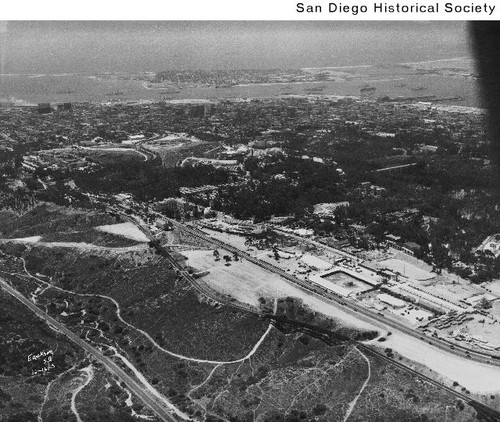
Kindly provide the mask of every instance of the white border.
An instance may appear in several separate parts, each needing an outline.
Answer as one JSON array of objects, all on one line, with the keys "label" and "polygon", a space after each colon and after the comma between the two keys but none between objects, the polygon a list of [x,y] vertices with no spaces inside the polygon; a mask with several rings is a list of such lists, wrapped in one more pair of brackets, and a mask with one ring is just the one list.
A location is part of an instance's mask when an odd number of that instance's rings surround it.
[{"label": "white border", "polygon": [[[439,20],[443,21],[458,20],[500,20],[500,3],[496,0],[343,0],[335,1],[260,0],[122,0],[79,0],[75,1],[61,0],[5,0],[2,6],[1,19],[6,20],[247,20],[327,20],[331,21],[342,20]],[[438,5],[439,13],[414,12],[402,13],[374,12],[374,3],[392,6],[413,6],[422,9]],[[311,13],[297,13],[297,5],[300,1],[305,5],[321,6],[321,12]],[[446,4],[461,7],[475,7],[477,11],[469,13],[445,12]],[[354,14],[350,11],[338,12],[340,5],[348,8],[366,6],[367,12]],[[337,12],[330,12],[329,3],[337,4]],[[494,7],[493,13],[483,11],[483,6]]]}]

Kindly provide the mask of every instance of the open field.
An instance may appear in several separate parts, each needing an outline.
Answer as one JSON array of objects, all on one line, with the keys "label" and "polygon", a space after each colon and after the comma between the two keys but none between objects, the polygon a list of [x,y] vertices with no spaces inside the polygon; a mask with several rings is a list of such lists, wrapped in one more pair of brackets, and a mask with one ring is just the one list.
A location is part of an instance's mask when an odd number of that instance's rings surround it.
[{"label": "open field", "polygon": [[198,270],[208,270],[209,274],[200,279],[215,290],[234,298],[238,301],[257,307],[259,306],[259,297],[269,300],[290,297],[300,298],[304,304],[313,310],[340,321],[347,326],[364,330],[378,329],[376,326],[359,316],[355,316],[351,313],[334,306],[328,301],[304,292],[297,287],[287,282],[282,278],[250,263],[245,260],[236,262],[232,262],[230,266],[225,266],[222,261],[215,261],[211,250],[197,250],[193,251],[184,251],[182,254],[188,257],[187,264]]},{"label": "open field", "polygon": [[110,225],[105,225],[96,227],[96,230],[121,236],[140,242],[147,242],[148,238],[133,224],[129,222],[121,223]]},{"label": "open field", "polygon": [[[138,246],[140,241],[116,234],[91,229],[89,230],[71,233],[61,232],[50,233],[43,236],[35,241],[47,244],[61,245],[68,244],[83,244],[92,245],[97,247],[120,248],[131,247]],[[21,238],[18,240],[29,239],[31,238]]]},{"label": "open field", "polygon": [[[300,417],[325,421],[343,420],[346,415],[360,421],[371,412],[400,420],[420,420],[421,413],[438,420],[455,405],[454,399],[429,393],[430,386],[420,384],[405,374],[407,383],[402,391],[399,387],[400,380],[385,363],[379,363],[380,373],[371,358],[356,350],[353,344],[340,342],[331,347],[305,334],[291,332],[285,327],[283,332],[269,326],[268,322],[224,306],[219,306],[198,295],[185,280],[179,278],[166,260],[148,249],[114,253],[85,249],[46,247],[35,242],[27,245],[10,244],[2,246],[7,253],[14,252],[25,259],[28,271],[68,291],[50,289],[34,295],[38,304],[85,339],[127,367],[133,366],[174,405],[191,415],[206,415],[247,420],[263,421],[278,417],[290,421]],[[279,277],[243,260],[234,261],[228,266],[214,260],[213,249],[183,251],[188,257],[186,264],[197,271],[209,270],[201,280],[211,287],[259,308],[259,297],[267,299],[297,297],[313,311],[332,317],[339,328],[386,331],[387,327],[373,325],[361,317],[336,307],[327,301],[306,294]],[[45,411],[48,419],[56,414],[55,399],[60,395],[63,414],[72,415],[75,408],[82,418],[112,413],[117,421],[127,421],[134,413],[148,415],[139,403],[121,386],[91,363],[86,362],[53,385]],[[25,273],[17,276],[16,286],[26,285],[26,295],[37,287]],[[473,413],[466,405],[464,410],[453,414],[456,421],[469,421]],[[14,261],[7,267],[10,271],[24,273],[19,259],[3,257]],[[398,336],[395,332],[383,345],[398,350]],[[89,405],[89,400],[96,393],[100,399]],[[62,391],[70,390],[71,396],[62,397]]]},{"label": "open field", "polygon": [[[233,297],[238,301],[247,303],[258,308],[260,297],[271,299],[286,296],[285,290],[288,286],[281,278],[272,274],[266,272],[257,267],[253,264],[245,260],[234,261],[228,266],[224,265],[224,260],[214,261],[213,250],[195,250],[191,251],[183,251],[181,254],[187,257],[186,264],[192,267],[197,271],[209,271],[209,274],[201,279],[213,288],[229,296]],[[293,287],[291,287],[289,293],[294,292]]]},{"label": "open field", "polygon": [[412,264],[395,258],[391,258],[383,261],[377,262],[377,267],[381,269],[386,268],[396,273],[397,272],[403,276],[418,280],[427,280],[435,277],[435,274],[418,267]]},{"label": "open field", "polygon": [[458,277],[453,278],[440,275],[434,279],[421,283],[422,288],[431,293],[439,297],[443,297],[454,302],[467,299],[480,294],[484,294],[484,290],[479,288],[480,287],[468,284],[464,281],[457,280]]},{"label": "open field", "polygon": [[500,279],[498,280],[496,280],[488,284],[487,289],[488,290],[492,292],[498,296],[500,296]]},{"label": "open field", "polygon": [[213,148],[213,144],[207,143],[199,140],[193,141],[188,141],[179,139],[178,143],[166,145],[147,144],[147,149],[155,153],[161,158],[163,166],[168,167],[173,167],[186,157],[193,156],[203,156],[204,153]]},{"label": "open field", "polygon": [[12,214],[6,213],[0,214],[0,237],[17,238],[21,238],[31,236],[41,236],[56,233],[66,233],[91,230],[96,226],[108,224],[116,223],[115,219],[107,214],[56,206],[52,204],[43,204],[20,216],[13,217]]},{"label": "open field", "polygon": [[146,161],[148,157],[143,153],[131,148],[121,148],[115,147],[111,148],[101,147],[81,147],[81,154],[102,165],[106,165],[120,163],[133,163]]},{"label": "open field", "polygon": [[[233,262],[230,267],[225,267],[222,263],[214,261],[210,251],[201,252],[197,251],[186,253],[191,257],[196,257],[209,268],[210,263],[217,264],[221,270],[211,270],[210,274],[201,279],[213,288],[238,300],[254,305],[261,295],[268,298],[289,296],[299,298],[314,311],[320,312],[350,326],[383,332],[391,331],[391,327],[378,323],[370,322],[362,317],[341,309],[330,302],[310,295],[291,285],[282,279],[254,266],[250,266],[247,271],[251,273],[251,277],[242,276],[245,263]],[[500,392],[500,368],[490,366],[459,357],[453,354],[436,348],[424,342],[410,336],[400,333],[393,333],[384,344],[411,360],[425,365],[451,382],[455,380],[472,391],[481,392]],[[223,275],[217,275],[216,271],[225,271]]]},{"label": "open field", "polygon": [[[245,421],[249,410],[256,409],[261,421],[276,414],[276,406],[288,412],[287,419],[297,414],[315,412],[325,420],[341,420],[360,390],[366,390],[369,386],[366,361],[359,353],[342,344],[331,348],[305,335],[295,334],[284,335],[273,328],[251,359],[232,364],[209,365],[186,362],[164,354],[142,337],[138,337],[126,327],[126,334],[116,335],[118,323],[113,321],[113,309],[105,299],[79,297],[60,293],[52,294],[48,292],[38,299],[55,303],[59,314],[63,308],[69,314],[85,309],[90,319],[81,326],[78,316],[71,322],[65,317],[65,321],[84,333],[96,320],[101,331],[101,335],[89,337],[98,343],[109,344],[107,338],[119,342],[123,354],[136,365],[178,406],[201,412],[208,411],[221,416],[235,415]],[[102,385],[94,387],[94,379],[78,394],[77,401],[79,414],[91,415],[94,411],[86,405],[85,392],[87,388],[97,388],[103,396]],[[124,403],[123,410],[132,413],[124,393],[112,390],[106,387],[107,406],[114,406],[113,394],[120,403]],[[231,331],[231,336],[221,341],[223,348],[234,347],[233,341],[240,344],[235,331]],[[170,331],[161,344],[168,349],[177,348],[175,338]],[[388,404],[396,392],[396,380],[393,388],[390,384],[384,383]],[[405,411],[416,418],[420,411],[410,402]],[[178,335],[193,332],[193,325],[186,325],[187,317]],[[436,402],[433,407],[429,405],[426,409],[427,414],[443,412]],[[176,312],[187,307],[185,302],[176,307],[176,300],[170,300],[169,304]],[[235,327],[248,338],[248,328],[256,325],[256,320],[245,328]],[[362,408],[381,405],[376,400],[372,400]],[[217,334],[217,327],[212,323],[205,328]],[[400,409],[388,407],[389,414],[399,414]],[[87,380],[83,373],[79,373],[80,385]],[[196,356],[195,345],[191,343],[191,357]],[[188,396],[195,399],[196,406],[189,404]],[[177,282],[177,289],[184,291],[185,287]],[[67,300],[71,308],[60,307]],[[222,313],[221,317],[227,320],[228,314]],[[99,408],[103,411],[107,409],[103,403]],[[214,308],[209,306],[210,312],[214,313]],[[196,339],[201,346],[202,339]],[[141,411],[137,405],[134,411]],[[195,306],[195,301],[188,306]],[[157,373],[157,381],[153,380]]]},{"label": "open field", "polygon": [[[112,235],[105,234],[104,236],[96,236],[92,239],[94,243],[66,241],[54,241],[44,242],[40,236],[33,236],[24,238],[8,239],[0,239],[0,243],[10,245],[18,244],[21,245],[25,245],[24,248],[34,246],[55,249],[72,249],[84,251],[117,254],[129,252],[140,251],[147,249],[147,246],[143,243],[135,243],[130,246],[123,246],[123,242]],[[104,247],[95,243],[100,243],[105,243]],[[67,237],[63,235],[63,239],[67,239]],[[70,240],[74,239],[70,236]],[[56,240],[59,237],[55,236]]]},{"label": "open field", "polygon": [[270,300],[289,297],[296,297],[301,299],[305,305],[316,311],[320,312],[329,317],[340,320],[346,325],[361,329],[373,329],[373,325],[347,312],[332,306],[318,297],[307,294],[277,275],[269,272],[243,259],[236,262],[231,262],[230,266],[224,265],[223,261],[214,261],[213,250],[182,251],[183,255],[188,257],[187,264],[199,271],[208,270],[208,274],[200,279],[215,290],[231,297],[240,302],[246,303],[257,308],[259,307],[259,298]]},{"label": "open field", "polygon": [[[253,316],[234,311],[225,307],[216,307],[211,303],[198,297],[194,290],[183,280],[178,280],[167,262],[146,249],[122,253],[112,253],[88,250],[74,250],[70,248],[48,248],[36,246],[25,251],[26,266],[31,273],[38,273],[52,278],[52,283],[61,288],[79,293],[105,295],[113,298],[119,303],[122,315],[126,321],[146,331],[162,345],[166,345],[174,352],[201,359],[235,359],[248,352],[264,331],[267,325]],[[236,337],[240,340],[232,342]],[[227,344],[233,345],[228,349]]]},{"label": "open field", "polygon": [[[56,250],[55,254],[62,257],[65,249],[75,249],[75,254],[84,251],[113,255],[128,252],[140,254],[146,247],[144,243],[145,236],[136,228],[129,223],[120,223],[116,224],[116,219],[107,214],[66,208],[44,204],[23,215],[8,219],[5,225],[0,225],[4,239],[3,244],[10,243],[7,249],[23,249],[35,247],[46,248],[45,253],[48,253],[48,248]],[[105,230],[97,230],[101,226]],[[102,223],[115,223],[104,225]],[[13,246],[16,242],[19,246]]]}]

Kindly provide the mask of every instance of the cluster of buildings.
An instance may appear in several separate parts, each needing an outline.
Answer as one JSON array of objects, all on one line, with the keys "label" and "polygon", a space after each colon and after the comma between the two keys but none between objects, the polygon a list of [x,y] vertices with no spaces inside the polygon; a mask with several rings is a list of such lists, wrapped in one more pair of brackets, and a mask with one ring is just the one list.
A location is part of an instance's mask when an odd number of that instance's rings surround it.
[{"label": "cluster of buildings", "polygon": [[224,88],[239,85],[281,83],[308,82],[331,79],[329,72],[296,70],[259,70],[232,70],[228,71],[222,70],[205,71],[201,70],[195,71],[166,71],[158,72],[150,82],[153,86],[160,83],[164,84],[167,83],[174,87],[181,89],[187,87],[212,86],[218,88]]},{"label": "cluster of buildings", "polygon": [[235,173],[242,171],[243,167],[242,163],[237,160],[219,159],[208,158],[198,157],[187,157],[180,163],[180,167],[191,167],[199,165],[207,165],[212,166],[216,168],[222,168]]},{"label": "cluster of buildings", "polygon": [[59,148],[55,149],[38,151],[35,153],[23,156],[22,167],[28,172],[34,172],[38,169],[49,170],[66,170],[89,171],[98,165],[91,161],[90,161],[78,150],[71,148]]},{"label": "cluster of buildings", "polygon": [[[245,160],[253,158],[261,165],[273,163],[276,158],[290,153],[316,164],[332,165],[340,176],[347,178],[355,176],[330,149],[350,139],[359,140],[359,154],[363,152],[362,143],[367,140],[381,149],[380,156],[366,159],[379,173],[395,173],[415,166],[415,159],[439,153],[443,146],[441,139],[453,140],[457,154],[480,154],[484,147],[484,116],[461,109],[451,111],[442,106],[342,97],[311,95],[231,101],[178,102],[152,101],[119,102],[96,104],[75,104],[49,109],[43,104],[36,108],[20,107],[0,108],[2,127],[0,135],[0,148],[21,148],[24,169],[29,172],[41,167],[56,169],[63,167],[87,171],[93,164],[67,147],[104,143],[119,144],[154,139],[157,144],[177,142],[177,137],[164,134],[182,133],[187,138],[195,138],[215,147],[197,155],[188,150],[179,165],[184,166],[208,165],[234,173],[234,183],[248,182],[243,170]],[[339,207],[349,208],[356,196],[366,198],[381,199],[389,195],[388,188],[364,179],[346,189],[345,201],[315,203],[312,215],[320,219],[331,219]],[[306,70],[281,73],[260,71],[229,72],[238,83],[253,80],[261,81],[323,78],[318,71]],[[399,210],[386,212],[383,217],[388,222],[410,222],[421,212],[403,205]],[[421,245],[387,232],[386,239],[392,246],[410,254],[419,254]],[[159,79],[176,81],[180,80],[209,81],[215,76],[201,72],[188,75],[164,74]],[[367,222],[349,221],[349,230],[358,240],[366,235]],[[490,251],[496,258],[500,255],[499,239],[493,238],[477,250]],[[197,193],[196,188],[182,188],[181,197],[193,199]],[[278,173],[275,177],[294,184],[292,179]],[[339,228],[337,241],[346,241]],[[310,226],[302,226],[292,230],[311,230]],[[200,189],[213,189],[209,186]]]},{"label": "cluster of buildings", "polygon": [[500,256],[500,234],[495,234],[486,238],[482,243],[476,250],[476,252],[488,253],[492,255],[496,258]]},{"label": "cluster of buildings", "polygon": [[[150,135],[170,132],[185,132],[198,135],[202,139],[223,141],[226,145],[250,146],[255,150],[260,149],[279,148],[290,143],[313,143],[329,134],[336,136],[329,141],[341,140],[345,131],[352,125],[358,133],[382,139],[389,137],[394,140],[407,136],[429,139],[428,145],[421,143],[410,151],[407,146],[403,146],[400,155],[419,152],[428,154],[437,151],[438,146],[431,142],[436,133],[445,134],[459,143],[463,141],[469,147],[481,142],[484,137],[482,126],[476,123],[483,117],[472,114],[443,112],[432,106],[416,109],[412,105],[397,103],[382,103],[372,100],[361,100],[339,97],[325,97],[315,95],[308,97],[265,98],[234,102],[222,100],[202,103],[138,101],[95,104],[76,104],[65,103],[55,109],[48,103],[40,104],[33,113],[33,107],[17,107],[1,108],[0,113],[3,123],[2,133],[16,140],[44,141],[39,146],[47,148],[47,142],[56,141],[55,136],[65,136],[57,143],[76,144],[100,137],[113,143],[128,140],[130,135]],[[227,150],[226,155],[237,154],[234,149],[230,154]]]}]

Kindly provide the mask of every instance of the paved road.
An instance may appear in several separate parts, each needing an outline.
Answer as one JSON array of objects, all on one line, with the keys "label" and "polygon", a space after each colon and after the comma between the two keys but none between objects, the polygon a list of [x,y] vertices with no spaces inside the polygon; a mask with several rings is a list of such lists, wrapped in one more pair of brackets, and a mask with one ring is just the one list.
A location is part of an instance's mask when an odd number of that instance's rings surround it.
[{"label": "paved road", "polygon": [[485,405],[484,404],[472,399],[469,396],[443,384],[397,361],[386,356],[363,344],[358,343],[357,347],[367,354],[381,358],[389,363],[411,373],[417,377],[445,391],[462,400],[474,408],[478,414],[480,414],[485,422],[500,422],[500,412]]},{"label": "paved road", "polygon": [[158,136],[153,136],[153,137],[139,141],[135,145],[136,150],[142,153],[147,157],[145,161],[150,161],[155,159],[159,159],[161,162],[161,157],[156,153],[144,147],[143,144],[157,139],[160,137]]},{"label": "paved road", "polygon": [[[483,418],[484,422],[500,422],[500,413],[493,409],[481,403],[471,399],[470,397],[443,384],[393,359],[362,343],[355,342],[357,347],[364,352],[382,359],[411,373],[415,376],[430,383],[439,388],[444,390],[472,406]],[[198,291],[208,297],[235,308],[261,316],[260,312],[253,308],[239,303],[230,301],[218,295],[214,296],[214,292],[208,289],[191,276],[159,243],[151,234],[147,226],[141,225],[135,220],[129,216],[123,215],[124,218],[135,223],[151,241],[159,252],[170,262],[173,267],[179,269],[179,274],[186,278]],[[300,282],[299,287],[307,290],[313,294],[328,298],[325,293],[319,293],[315,291],[306,283],[292,276],[279,268],[261,261],[234,247],[211,237],[201,231],[188,227],[183,224],[171,219],[168,219],[173,225],[220,247],[232,252],[236,252],[241,256],[245,257],[256,264],[271,271],[275,272],[287,279],[295,279]],[[323,331],[323,334],[331,332],[314,327],[310,327],[314,331]],[[339,298],[333,298],[334,304],[338,306]],[[381,318],[381,322],[388,323],[385,319]],[[279,320],[279,317],[271,317],[269,318]],[[299,325],[304,326],[308,324],[299,323]],[[448,347],[442,347],[447,351]],[[341,300],[340,304],[345,305]]]},{"label": "paved road", "polygon": [[224,296],[210,289],[203,283],[198,282],[186,269],[186,268],[174,259],[169,251],[158,242],[151,233],[148,226],[139,222],[138,220],[126,214],[120,213],[122,218],[136,225],[148,238],[159,254],[163,256],[177,272],[178,275],[184,278],[200,293],[216,301],[241,310],[259,315],[261,314],[253,307],[239,302],[229,300]]},{"label": "paved road", "polygon": [[98,350],[80,338],[61,323],[47,314],[30,301],[23,295],[5,281],[4,279],[0,278],[0,287],[18,300],[38,316],[67,337],[72,341],[94,357],[97,361],[101,362],[108,371],[117,377],[126,384],[129,389],[137,396],[163,421],[170,422],[175,422],[178,420],[173,417],[167,405],[151,393],[145,389],[144,385],[137,382],[113,361],[109,358],[105,356]]},{"label": "paved road", "polygon": [[469,359],[496,366],[500,366],[500,360],[493,357],[494,355],[477,351],[458,345],[449,343],[446,340],[428,336],[420,332],[414,330],[395,320],[384,317],[359,304],[354,301],[342,298],[330,293],[325,289],[315,286],[290,274],[278,267],[254,257],[239,249],[222,241],[215,239],[198,229],[190,227],[173,219],[168,218],[166,219],[176,227],[230,252],[234,252],[260,267],[277,274],[294,284],[303,290],[330,300],[335,305],[342,305],[344,310],[348,309],[363,315],[371,320],[373,320],[409,335],[447,352]]}]

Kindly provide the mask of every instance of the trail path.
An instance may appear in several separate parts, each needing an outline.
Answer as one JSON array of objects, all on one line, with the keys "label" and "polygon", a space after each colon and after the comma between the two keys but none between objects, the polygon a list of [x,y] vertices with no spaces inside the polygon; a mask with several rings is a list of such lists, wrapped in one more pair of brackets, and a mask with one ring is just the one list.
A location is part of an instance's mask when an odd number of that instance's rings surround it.
[{"label": "trail path", "polygon": [[44,398],[42,403],[40,409],[39,413],[37,417],[38,422],[43,422],[43,410],[48,399],[50,393],[50,389],[54,383],[58,381],[63,375],[75,369],[75,365],[74,365],[62,373],[61,373],[55,378],[51,381],[49,383],[46,388]]},{"label": "trail path", "polygon": [[349,403],[349,406],[347,412],[344,417],[343,422],[346,422],[349,417],[354,409],[359,398],[368,384],[370,380],[371,376],[371,364],[369,360],[364,353],[362,353],[356,346],[355,348],[366,361],[367,363],[368,371],[368,375],[360,390],[353,400]]},{"label": "trail path", "polygon": [[[33,275],[27,270],[25,260],[21,256],[24,270],[28,276],[48,286],[48,288],[52,288],[73,295],[91,297],[100,297],[110,301],[116,306],[116,314],[120,321],[132,329],[140,333],[144,336],[159,350],[169,355],[177,358],[194,362],[218,365],[221,364],[230,364],[242,362],[254,355],[273,327],[271,323],[261,337],[247,355],[239,359],[227,361],[222,361],[203,359],[194,358],[179,354],[166,349],[159,345],[148,333],[141,329],[134,326],[123,319],[121,315],[121,309],[119,303],[111,297],[105,295],[97,294],[78,293],[60,288]],[[275,313],[277,304],[275,301],[274,307]]]},{"label": "trail path", "polygon": [[89,364],[89,366],[80,370],[80,371],[85,372],[86,376],[86,378],[85,382],[76,389],[73,391],[71,401],[71,409],[75,416],[76,416],[77,422],[82,422],[82,420],[80,416],[76,407],[76,397],[81,390],[82,390],[92,381],[94,374],[93,366]]}]

